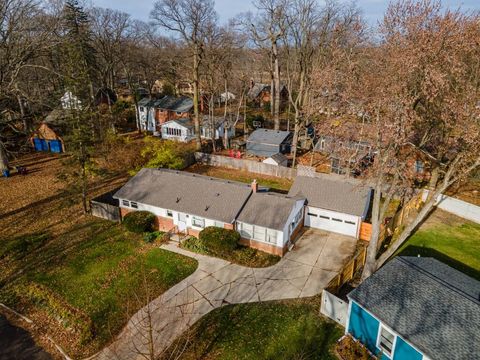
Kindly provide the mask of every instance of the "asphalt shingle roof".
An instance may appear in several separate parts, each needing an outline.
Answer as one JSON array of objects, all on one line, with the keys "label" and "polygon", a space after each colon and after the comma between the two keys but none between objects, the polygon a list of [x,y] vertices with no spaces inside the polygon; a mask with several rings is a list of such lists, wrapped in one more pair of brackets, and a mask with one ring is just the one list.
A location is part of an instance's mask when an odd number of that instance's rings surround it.
[{"label": "asphalt shingle roof", "polygon": [[459,360],[475,358],[480,354],[480,282],[432,258],[396,257],[367,279],[347,296],[358,303],[429,357],[438,360]]},{"label": "asphalt shingle roof", "polygon": [[250,185],[179,171],[163,169],[149,169],[145,168],[132,178],[115,194],[113,198],[124,199],[144,204],[200,216],[209,219],[232,223],[235,219],[252,192]]},{"label": "asphalt shingle roof", "polygon": [[237,219],[238,221],[269,228],[282,231],[297,201],[302,199],[295,197],[291,197],[284,195],[265,192],[256,192],[258,193],[253,193]]},{"label": "asphalt shingle roof", "polygon": [[160,99],[155,101],[154,107],[167,110],[178,112],[190,112],[193,107],[193,100],[188,97],[181,97],[165,96]]},{"label": "asphalt shingle roof", "polygon": [[279,145],[292,134],[288,131],[284,131],[268,129],[261,128],[256,130],[248,137],[247,142],[264,144],[275,145]]},{"label": "asphalt shingle roof", "polygon": [[370,187],[364,185],[358,182],[336,179],[330,179],[325,176],[318,175],[318,177],[311,177],[297,176],[289,192],[289,196],[304,196],[307,200],[307,205],[328,210],[359,216],[363,216],[369,200]]}]

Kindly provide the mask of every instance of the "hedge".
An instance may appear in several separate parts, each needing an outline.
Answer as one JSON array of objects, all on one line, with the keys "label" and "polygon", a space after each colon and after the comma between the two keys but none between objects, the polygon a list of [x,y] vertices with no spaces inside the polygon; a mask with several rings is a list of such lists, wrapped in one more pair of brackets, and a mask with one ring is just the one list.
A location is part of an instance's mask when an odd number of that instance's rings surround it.
[{"label": "hedge", "polygon": [[213,254],[219,256],[225,255],[230,253],[237,249],[239,245],[240,235],[237,231],[233,230],[216,227],[208,227],[200,232],[199,237],[200,241],[207,250]]},{"label": "hedge", "polygon": [[155,218],[154,214],[147,211],[135,211],[127,214],[123,219],[123,223],[127,230],[136,233],[140,233],[149,232],[153,231]]}]

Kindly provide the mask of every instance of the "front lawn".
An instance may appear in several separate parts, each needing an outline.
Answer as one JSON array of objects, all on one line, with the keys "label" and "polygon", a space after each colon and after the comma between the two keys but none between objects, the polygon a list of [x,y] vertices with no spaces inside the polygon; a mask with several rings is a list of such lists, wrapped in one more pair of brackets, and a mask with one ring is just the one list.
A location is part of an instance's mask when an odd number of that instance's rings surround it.
[{"label": "front lawn", "polygon": [[436,210],[427,220],[398,251],[398,255],[433,257],[479,280],[480,280],[480,224],[476,224],[439,210]]},{"label": "front lawn", "polygon": [[[34,318],[36,311],[47,313],[51,318],[61,318],[63,322],[71,322],[72,315],[68,319],[63,313],[73,307],[86,317],[93,325],[92,336],[81,333],[70,337],[67,343],[63,343],[70,355],[83,356],[99,349],[121,330],[130,317],[150,300],[158,296],[170,287],[195,271],[197,265],[195,260],[157,248],[157,246],[145,243],[141,234],[136,234],[126,231],[123,226],[106,221],[90,218],[89,222],[80,227],[75,227],[54,242],[66,245],[58,257],[59,248],[52,245],[39,248],[35,256],[35,266],[26,268],[26,273],[0,290],[0,297],[21,311],[32,312]],[[3,261],[19,261],[19,253],[17,249],[13,256]],[[26,260],[34,254],[24,254]],[[50,296],[59,299],[52,302]],[[14,250],[19,246],[10,245]],[[78,236],[82,241],[75,241]],[[21,244],[23,240],[15,239]]]},{"label": "front lawn", "polygon": [[336,342],[343,334],[343,330],[334,323],[324,319],[319,314],[319,305],[313,300],[292,300],[288,301],[231,305],[215,310],[199,320],[190,331],[185,334],[172,345],[165,357],[167,360],[172,352],[186,346],[185,351],[181,354],[180,359],[306,359],[332,360],[337,359],[331,352]]}]

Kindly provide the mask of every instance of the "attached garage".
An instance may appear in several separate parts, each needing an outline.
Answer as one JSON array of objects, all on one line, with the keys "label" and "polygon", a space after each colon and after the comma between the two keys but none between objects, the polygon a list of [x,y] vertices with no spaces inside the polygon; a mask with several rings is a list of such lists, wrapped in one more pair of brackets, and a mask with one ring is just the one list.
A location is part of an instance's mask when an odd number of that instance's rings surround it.
[{"label": "attached garage", "polygon": [[290,196],[303,196],[307,198],[307,204],[305,212],[304,225],[306,226],[333,232],[358,238],[360,229],[361,222],[366,218],[369,208],[371,192],[370,188],[352,180],[347,181],[346,179],[334,178],[330,175],[324,175],[316,174],[316,177],[297,177],[289,193]]},{"label": "attached garage", "polygon": [[357,234],[361,220],[359,217],[342,213],[334,212],[308,206],[306,207],[305,222],[305,226],[321,229],[354,237],[357,237]]}]

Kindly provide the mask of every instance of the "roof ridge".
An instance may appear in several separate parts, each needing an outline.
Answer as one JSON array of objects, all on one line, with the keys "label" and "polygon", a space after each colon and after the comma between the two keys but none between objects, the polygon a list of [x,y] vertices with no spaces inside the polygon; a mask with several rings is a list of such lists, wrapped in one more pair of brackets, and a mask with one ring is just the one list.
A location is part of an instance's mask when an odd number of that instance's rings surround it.
[{"label": "roof ridge", "polygon": [[[444,285],[447,288],[454,292],[480,306],[480,294],[478,294],[479,298],[475,298],[458,287],[442,279],[431,272],[407,260],[410,257],[400,256],[397,259],[407,265],[440,284]],[[423,259],[430,259],[435,261],[443,265],[448,267],[462,275],[470,279],[470,277],[462,272],[455,269],[432,257],[423,257]]]},{"label": "roof ridge", "polygon": [[237,185],[243,187],[250,187],[250,184],[238,182],[239,181],[228,180],[210,176],[201,174],[193,173],[187,171],[171,169],[161,168],[144,168],[142,169],[147,169],[161,172],[165,172],[169,173],[183,176],[188,177],[198,178],[202,179],[221,183],[226,184]]}]

